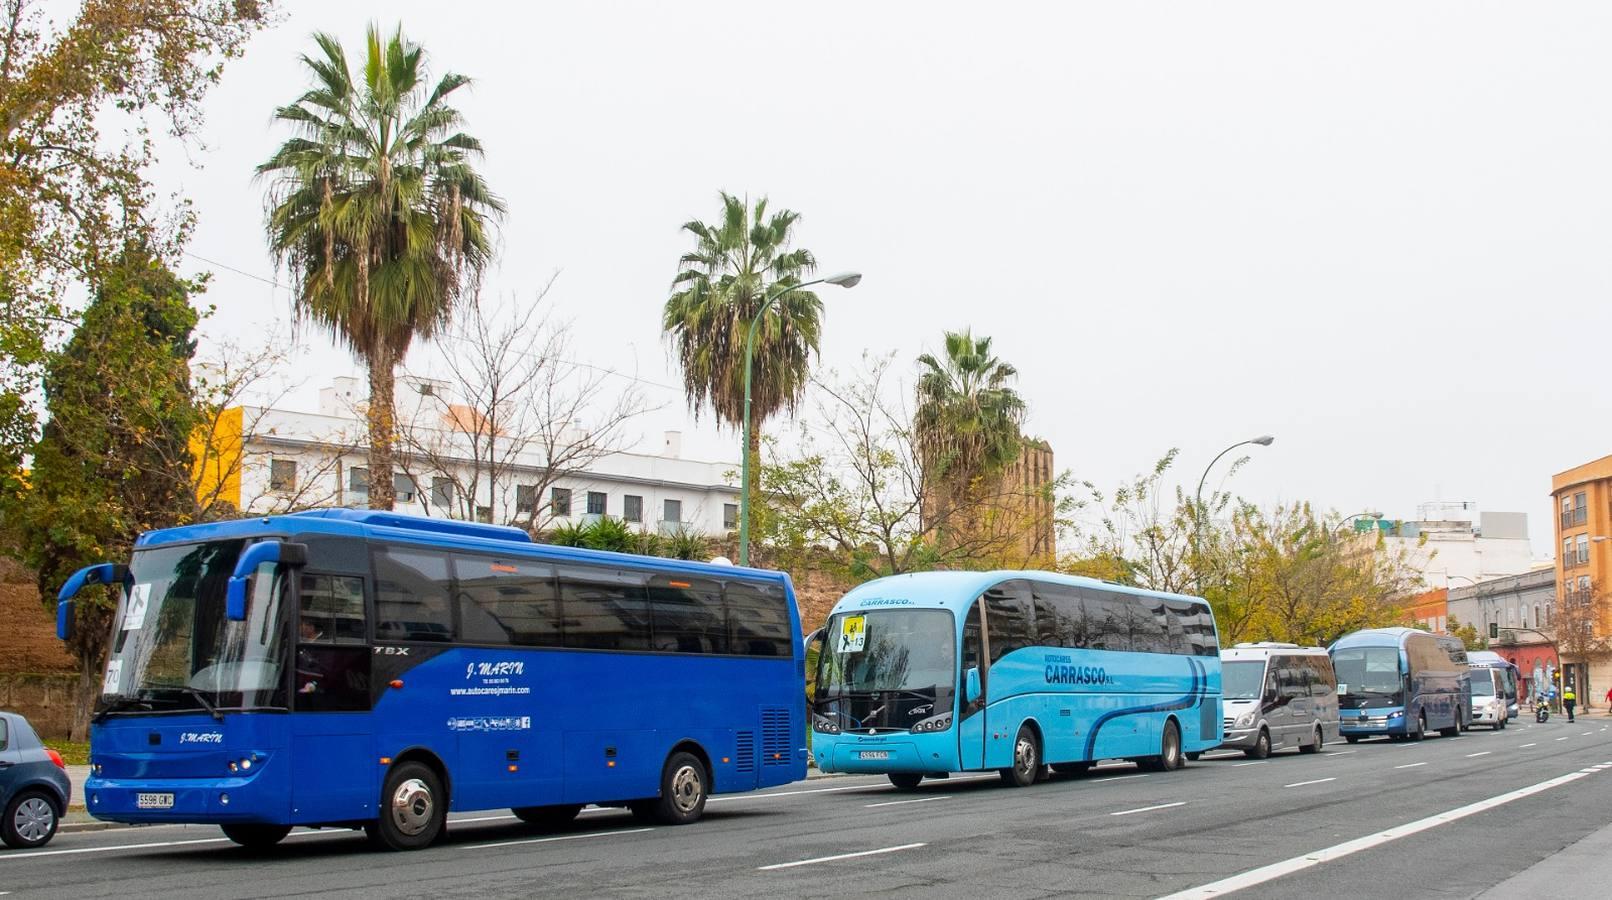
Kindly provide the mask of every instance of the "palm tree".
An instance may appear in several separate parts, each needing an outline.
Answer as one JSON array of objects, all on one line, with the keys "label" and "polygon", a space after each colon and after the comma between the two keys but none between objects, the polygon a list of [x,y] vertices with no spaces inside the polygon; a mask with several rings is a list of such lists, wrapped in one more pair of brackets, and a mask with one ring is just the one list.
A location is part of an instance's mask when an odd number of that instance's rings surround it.
[{"label": "palm tree", "polygon": [[918,358],[920,373],[916,388],[917,402],[914,418],[914,432],[927,477],[954,493],[964,491],[978,479],[994,475],[1016,459],[1023,445],[1021,429],[1026,410],[1025,401],[1009,384],[1018,374],[1013,366],[991,355],[991,338],[974,338],[968,330],[945,333],[945,354],[942,359],[927,353]]},{"label": "palm tree", "polygon": [[492,254],[492,224],[505,209],[471,164],[483,154],[480,141],[460,130],[462,115],[446,101],[470,79],[449,72],[428,92],[423,48],[405,39],[400,28],[385,40],[373,24],[368,30],[363,65],[354,73],[335,37],[317,33],[318,55],[302,57],[314,84],[292,104],[275,110],[275,118],[297,130],[256,172],[271,180],[266,226],[271,252],[296,278],[295,314],[330,330],[368,366],[368,410],[370,506],[390,510],[394,500],[393,465],[395,436],[394,371],[415,338],[429,338],[449,322],[460,298],[476,285]]},{"label": "palm tree", "polygon": [[681,257],[673,291],[663,309],[663,332],[674,347],[682,368],[686,398],[697,416],[708,402],[719,421],[742,429],[744,408],[744,357],[747,328],[770,294],[784,292],[768,309],[757,336],[752,379],[752,426],[750,456],[757,457],[761,439],[760,424],[781,410],[794,411],[808,383],[810,357],[819,347],[822,305],[815,292],[789,289],[805,280],[815,268],[815,259],[807,249],[790,249],[791,232],[800,215],[787,209],[768,214],[766,197],[750,206],[746,200],[723,193],[723,217],[714,225],[690,220],[682,229],[695,237],[695,248]]}]

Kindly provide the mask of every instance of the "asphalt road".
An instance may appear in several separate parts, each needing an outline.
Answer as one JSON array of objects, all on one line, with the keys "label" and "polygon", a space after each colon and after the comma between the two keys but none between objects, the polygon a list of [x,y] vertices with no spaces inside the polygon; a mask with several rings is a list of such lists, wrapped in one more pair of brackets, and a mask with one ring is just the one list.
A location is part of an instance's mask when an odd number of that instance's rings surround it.
[{"label": "asphalt road", "polygon": [[1292,897],[1472,897],[1523,871],[1612,821],[1612,719],[1598,717],[1570,725],[1561,719],[1410,744],[1381,741],[1331,745],[1319,755],[1283,753],[1260,763],[1216,753],[1178,772],[1146,774],[1122,763],[1023,789],[1002,788],[994,775],[926,782],[916,793],[898,793],[880,778],[823,778],[767,792],[714,798],[703,821],[693,826],[645,828],[618,810],[588,810],[565,832],[539,832],[497,813],[456,815],[444,843],[417,853],[372,852],[353,832],[296,832],[272,853],[253,855],[224,840],[215,828],[169,826],[62,834],[41,852],[0,852],[0,895],[18,898],[262,897],[319,894],[325,897],[492,897],[563,893],[585,896],[797,897],[875,894],[912,897],[1185,896]]}]

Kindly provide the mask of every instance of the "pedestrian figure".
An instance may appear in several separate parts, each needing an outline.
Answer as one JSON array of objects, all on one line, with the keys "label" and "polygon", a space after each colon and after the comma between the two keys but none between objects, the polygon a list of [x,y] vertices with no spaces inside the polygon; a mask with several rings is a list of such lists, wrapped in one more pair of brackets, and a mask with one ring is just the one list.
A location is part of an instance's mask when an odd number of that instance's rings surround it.
[{"label": "pedestrian figure", "polygon": [[1612,714],[1612,688],[1609,689],[1606,695],[1606,698],[1609,710],[1609,714]]},{"label": "pedestrian figure", "polygon": [[1566,685],[1562,694],[1564,710],[1568,716],[1568,723],[1575,722],[1574,713],[1576,702],[1576,695],[1574,689],[1571,685]]}]

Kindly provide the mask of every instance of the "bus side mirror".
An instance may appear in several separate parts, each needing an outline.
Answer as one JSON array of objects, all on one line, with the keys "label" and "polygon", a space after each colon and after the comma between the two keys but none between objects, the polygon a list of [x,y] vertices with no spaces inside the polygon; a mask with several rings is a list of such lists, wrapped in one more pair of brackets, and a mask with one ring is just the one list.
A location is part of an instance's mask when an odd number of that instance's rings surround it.
[{"label": "bus side mirror", "polygon": [[226,598],[226,618],[230,621],[244,621],[246,617],[247,597],[246,592],[248,579],[262,563],[278,562],[290,566],[306,565],[307,555],[306,545],[297,543],[276,541],[264,541],[249,546],[240,556],[227,585]]},{"label": "bus side mirror", "polygon": [[66,582],[58,593],[57,620],[57,632],[59,639],[65,641],[71,638],[74,608],[73,598],[86,586],[97,584],[113,584],[127,577],[127,567],[108,563],[103,563],[86,567],[75,572]]},{"label": "bus side mirror", "polygon": [[970,704],[979,700],[981,696],[981,682],[979,668],[971,667],[965,672],[965,701]]}]

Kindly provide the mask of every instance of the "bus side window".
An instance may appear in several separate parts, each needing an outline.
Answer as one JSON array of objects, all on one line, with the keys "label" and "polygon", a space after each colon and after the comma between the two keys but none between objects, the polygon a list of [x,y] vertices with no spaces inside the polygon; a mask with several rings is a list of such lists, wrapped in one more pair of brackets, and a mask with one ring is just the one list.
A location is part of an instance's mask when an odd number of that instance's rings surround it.
[{"label": "bus side window", "polygon": [[605,650],[649,650],[651,642],[651,628],[646,577],[640,572],[592,566],[563,566],[556,569],[561,596],[563,643],[566,647]]},{"label": "bus side window", "polygon": [[683,576],[653,575],[649,583],[650,600],[653,620],[654,649],[665,652],[711,654],[728,654],[727,622],[722,599],[722,587],[719,582]]},{"label": "bus side window", "polygon": [[374,554],[376,602],[376,636],[378,640],[450,642],[454,639],[453,616],[451,606],[449,565],[447,556],[443,553],[406,547],[390,546],[378,548]]},{"label": "bus side window", "polygon": [[1033,628],[1033,610],[1031,592],[1027,585],[1020,582],[1008,582],[988,590],[982,595],[987,607],[986,621],[989,633],[990,655],[992,665],[1012,651],[1034,645],[1036,639]]},{"label": "bus side window", "polygon": [[728,618],[729,652],[752,656],[789,657],[794,654],[787,598],[782,588],[774,583],[731,581],[725,584],[724,599]]}]

